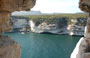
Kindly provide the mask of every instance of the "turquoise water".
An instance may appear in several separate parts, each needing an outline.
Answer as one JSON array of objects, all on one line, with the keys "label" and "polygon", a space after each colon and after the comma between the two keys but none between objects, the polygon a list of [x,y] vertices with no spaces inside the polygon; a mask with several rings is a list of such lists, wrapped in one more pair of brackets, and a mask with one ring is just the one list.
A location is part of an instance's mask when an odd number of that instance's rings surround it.
[{"label": "turquoise water", "polygon": [[17,33],[5,33],[5,35],[8,35],[15,40],[20,44],[21,44],[22,48],[22,51],[21,58],[70,58],[70,55],[76,44],[80,38],[81,37],[73,37],[66,35],[56,35],[42,34],[28,33],[23,34]]}]

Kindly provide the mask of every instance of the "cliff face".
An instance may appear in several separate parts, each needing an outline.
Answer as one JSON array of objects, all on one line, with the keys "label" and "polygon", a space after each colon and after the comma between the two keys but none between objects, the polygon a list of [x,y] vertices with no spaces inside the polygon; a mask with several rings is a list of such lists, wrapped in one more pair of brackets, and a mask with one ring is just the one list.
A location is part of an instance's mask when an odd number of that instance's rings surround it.
[{"label": "cliff face", "polygon": [[30,23],[29,21],[31,29],[32,32],[41,33],[48,33],[59,34],[63,34],[76,35],[84,35],[84,31],[87,19],[83,18],[85,19],[82,18],[78,18],[80,19],[72,19],[69,21],[68,21],[65,19],[56,20],[56,23],[50,23],[43,21],[41,24],[39,20],[37,21],[30,20]]},{"label": "cliff face", "polygon": [[30,23],[31,31],[37,33],[42,33],[47,32],[51,33],[58,34],[59,30],[56,25],[57,24],[48,24],[45,22],[43,22],[39,24],[36,24],[38,23],[31,20]]}]

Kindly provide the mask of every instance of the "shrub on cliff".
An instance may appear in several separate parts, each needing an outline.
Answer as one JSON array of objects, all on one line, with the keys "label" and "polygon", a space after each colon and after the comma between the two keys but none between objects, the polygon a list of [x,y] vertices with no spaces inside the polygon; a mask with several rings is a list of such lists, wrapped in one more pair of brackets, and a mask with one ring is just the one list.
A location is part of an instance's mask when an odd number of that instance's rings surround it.
[{"label": "shrub on cliff", "polygon": [[[88,14],[28,15],[28,16],[19,16],[19,17],[26,17],[29,18],[30,20],[33,20],[34,22],[39,22],[37,24],[42,23],[42,22],[47,22],[47,24],[56,24],[56,23],[59,23],[59,24],[62,23],[62,24],[73,24],[73,22],[71,21],[72,19],[77,20],[77,25],[79,23],[79,26],[80,24],[82,25],[82,24],[85,25],[86,23],[85,19],[87,19],[88,16]],[[67,21],[67,23],[65,23]],[[85,21],[85,22],[84,22]],[[79,22],[80,22],[80,23]]]}]

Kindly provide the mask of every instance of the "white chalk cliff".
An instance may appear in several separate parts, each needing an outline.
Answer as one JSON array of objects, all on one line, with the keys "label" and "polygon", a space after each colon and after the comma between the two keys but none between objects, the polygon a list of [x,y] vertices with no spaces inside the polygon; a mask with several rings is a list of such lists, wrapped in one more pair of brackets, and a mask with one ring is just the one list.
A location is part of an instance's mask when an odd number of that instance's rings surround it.
[{"label": "white chalk cliff", "polygon": [[58,25],[60,27],[60,25],[58,24],[47,24],[47,22],[43,22],[37,25],[35,24],[37,23],[32,20],[31,21],[30,19],[29,24],[31,28],[31,31],[37,33],[46,33],[59,34],[63,34],[76,35],[84,35],[84,32],[85,26],[72,25],[74,24],[70,25],[66,26],[67,25],[63,25],[63,27],[59,28],[58,29]]}]

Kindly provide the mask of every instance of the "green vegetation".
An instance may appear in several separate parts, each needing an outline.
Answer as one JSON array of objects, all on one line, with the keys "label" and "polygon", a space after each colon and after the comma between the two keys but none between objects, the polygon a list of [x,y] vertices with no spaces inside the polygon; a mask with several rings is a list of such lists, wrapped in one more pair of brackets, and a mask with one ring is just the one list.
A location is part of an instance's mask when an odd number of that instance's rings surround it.
[{"label": "green vegetation", "polygon": [[48,19],[49,17],[51,19],[56,18],[60,18],[65,17],[70,19],[81,18],[79,17],[84,18],[88,17],[88,14],[59,14],[55,15],[29,15],[27,16],[27,15],[23,17],[27,17],[33,19],[42,18]]},{"label": "green vegetation", "polygon": [[[79,20],[78,19],[87,19],[88,16],[88,14],[57,14],[57,15],[28,15],[28,16],[26,15],[26,16],[19,16],[19,17],[27,17],[27,18],[30,18],[30,20],[33,20],[34,22],[38,22],[38,23],[46,22],[49,24],[50,23],[53,24],[53,23],[57,23],[57,21],[60,21],[62,22],[67,20],[68,24],[72,24],[73,22],[71,22],[72,19],[75,19],[76,20],[77,18],[78,22],[82,22]],[[84,22],[83,23],[84,23]],[[84,24],[85,25],[85,24]]]}]

